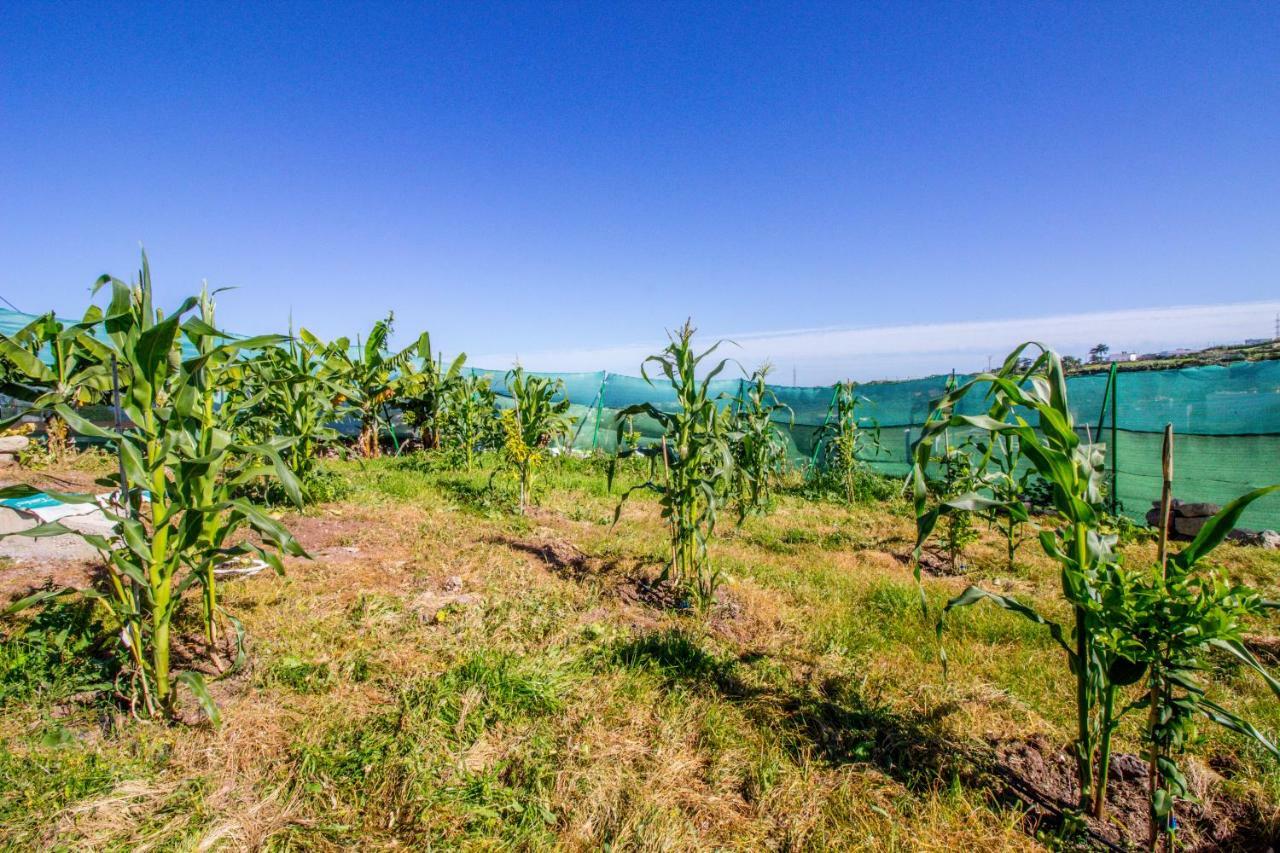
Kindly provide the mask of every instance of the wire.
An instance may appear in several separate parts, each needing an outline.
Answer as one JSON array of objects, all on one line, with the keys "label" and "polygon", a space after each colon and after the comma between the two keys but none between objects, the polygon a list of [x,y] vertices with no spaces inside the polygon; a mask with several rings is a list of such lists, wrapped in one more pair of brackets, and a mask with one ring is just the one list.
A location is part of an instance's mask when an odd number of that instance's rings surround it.
[{"label": "wire", "polygon": [[15,311],[19,313],[25,313],[5,297],[0,294],[0,301],[2,301],[11,308]]}]

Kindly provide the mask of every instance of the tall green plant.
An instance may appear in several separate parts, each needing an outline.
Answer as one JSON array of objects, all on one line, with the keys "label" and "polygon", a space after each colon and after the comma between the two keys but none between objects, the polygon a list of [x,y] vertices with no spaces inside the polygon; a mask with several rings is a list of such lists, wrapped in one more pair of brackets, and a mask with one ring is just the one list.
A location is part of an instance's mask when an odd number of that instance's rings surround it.
[{"label": "tall green plant", "polygon": [[880,428],[875,419],[861,414],[860,410],[871,402],[856,392],[857,384],[851,381],[836,383],[824,423],[815,436],[816,443],[810,476],[821,491],[838,493],[848,504],[866,496],[866,487],[871,475],[868,467],[863,460],[868,454],[874,456],[883,452]]},{"label": "tall green plant", "polygon": [[519,491],[518,508],[522,516],[531,499],[535,472],[545,463],[548,451],[553,442],[568,436],[574,419],[568,416],[569,402],[563,395],[563,381],[528,374],[518,366],[506,374],[506,384],[514,403],[512,408],[503,410],[500,418],[504,435],[503,458],[506,467],[515,472]]},{"label": "tall green plant", "polygon": [[[667,378],[675,394],[676,408],[666,412],[649,403],[640,403],[619,411],[619,444],[627,417],[643,414],[656,421],[663,431],[659,453],[653,455],[648,479],[624,492],[615,511],[615,524],[628,497],[640,488],[655,492],[659,497],[663,516],[670,524],[672,558],[661,576],[687,588],[700,608],[709,607],[720,580],[720,572],[712,566],[707,549],[734,466],[728,416],[719,397],[711,395],[710,383],[724,368],[729,360],[721,360],[699,380],[698,367],[716,351],[721,342],[698,354],[693,347],[694,327],[687,321],[661,353],[649,356],[641,366],[642,376],[652,385],[647,366],[654,363]],[[608,477],[611,488],[617,465],[616,455],[609,468]]]},{"label": "tall green plant", "polygon": [[[133,286],[104,275],[94,290],[110,285],[112,297],[102,320],[108,347],[120,374],[121,407],[131,425],[118,431],[99,428],[62,402],[55,409],[78,432],[107,441],[120,458],[120,471],[111,478],[120,494],[120,507],[106,509],[119,530],[119,537],[77,533],[103,553],[107,568],[101,589],[81,591],[106,603],[120,627],[120,635],[130,663],[128,688],[145,712],[172,715],[176,708],[176,683],[187,683],[210,716],[217,716],[199,672],[171,672],[172,623],[183,594],[192,584],[212,583],[211,564],[240,554],[254,554],[281,570],[281,554],[303,555],[302,549],[285,528],[252,504],[230,496],[244,483],[269,473],[278,478],[296,501],[301,499],[295,479],[279,455],[280,442],[245,447],[236,445],[213,411],[212,399],[222,373],[240,349],[278,344],[278,336],[233,341],[213,326],[209,299],[189,298],[168,316],[153,307],[150,270],[144,253],[139,281]],[[72,533],[56,522],[21,532],[29,537]],[[184,336],[198,353],[187,360],[182,357],[180,342]],[[18,603],[23,608],[55,596],[45,592]],[[236,535],[243,527],[257,536],[261,543]],[[185,316],[201,306],[207,318]],[[16,487],[3,494],[30,493],[31,489]],[[216,606],[216,596],[208,595],[205,606]],[[63,496],[69,500],[89,501],[86,496]]]},{"label": "tall green plant", "polygon": [[[935,459],[942,475],[934,486],[943,501],[951,500],[973,492],[983,484],[975,468],[973,456],[976,449],[971,437],[967,437],[958,445],[946,444]],[[980,537],[974,524],[972,511],[953,506],[941,521],[943,529],[941,537],[952,574],[958,573],[962,567],[961,561],[967,548]]]},{"label": "tall green plant", "polygon": [[[1013,503],[975,492],[931,503],[925,472],[933,444],[950,428],[974,428],[1017,440],[1021,453],[1051,487],[1055,524],[1038,535],[1044,551],[1059,564],[1062,591],[1074,621],[1066,628],[1017,600],[972,586],[947,603],[938,624],[939,638],[950,610],[986,600],[1044,626],[1063,650],[1073,679],[1076,719],[1075,755],[1081,810],[1104,818],[1112,736],[1124,713],[1144,703],[1118,704],[1124,692],[1147,676],[1160,686],[1146,695],[1161,725],[1196,712],[1251,735],[1250,728],[1213,703],[1201,704],[1203,694],[1188,677],[1196,651],[1212,645],[1225,649],[1264,675],[1274,690],[1280,687],[1238,641],[1239,618],[1260,606],[1245,590],[1221,586],[1209,576],[1194,576],[1194,566],[1222,540],[1248,504],[1277,487],[1258,490],[1234,502],[1209,524],[1186,550],[1169,562],[1178,570],[1159,576],[1127,573],[1114,551],[1116,537],[1106,533],[1104,449],[1081,442],[1070,413],[1062,362],[1057,354],[1037,344],[1023,344],[1012,353],[998,372],[981,374],[962,386],[949,390],[937,404],[915,449],[912,479],[917,519],[917,555],[941,517],[957,512],[1013,507]],[[960,401],[976,390],[985,391],[992,404],[985,415],[964,415],[955,411]],[[1023,352],[1034,345],[1040,353],[1029,365],[1019,363]],[[1161,691],[1172,682],[1180,688],[1178,696]],[[989,465],[993,442],[979,465],[984,470]]]},{"label": "tall green plant", "polygon": [[[101,321],[101,311],[96,306],[89,309],[80,323],[65,324],[50,313],[40,316],[11,335],[0,334],[0,356],[6,367],[6,380],[0,387],[0,393],[29,404],[29,411],[44,416],[48,449],[55,458],[64,458],[69,446],[67,424],[55,410],[58,403],[76,407],[102,400],[111,386],[107,347],[91,334]],[[26,413],[21,413],[0,423],[0,428],[7,426]]]},{"label": "tall green plant", "polygon": [[472,375],[462,377],[447,388],[444,398],[440,420],[442,446],[461,455],[467,471],[472,471],[476,449],[496,444],[498,424],[496,397],[488,377]]},{"label": "tall green plant", "polygon": [[364,342],[353,348],[346,337],[332,341],[327,354],[330,364],[329,375],[351,392],[344,400],[346,408],[360,422],[360,432],[357,442],[358,451],[368,459],[380,456],[379,425],[384,420],[390,427],[389,406],[398,388],[398,372],[405,368],[415,356],[426,361],[431,359],[429,336],[424,332],[413,344],[395,353],[389,350],[388,343],[393,327],[393,315],[376,322]]},{"label": "tall green plant", "polygon": [[749,515],[764,512],[772,500],[772,485],[784,472],[787,462],[787,443],[776,422],[778,413],[785,410],[790,416],[790,409],[779,403],[776,396],[765,382],[771,366],[766,364],[754,372],[741,390],[730,411],[729,433],[734,461],[734,488],[739,510],[739,524]]},{"label": "tall green plant", "polygon": [[[1101,605],[1110,569],[1115,563],[1114,538],[1102,535],[1104,463],[1102,448],[1081,443],[1069,411],[1064,372],[1059,355],[1037,344],[1023,344],[1012,353],[998,372],[980,374],[963,385],[951,389],[937,402],[914,449],[914,463],[911,477],[917,521],[917,555],[943,515],[989,509],[1000,502],[976,492],[935,500],[931,495],[926,474],[935,443],[951,428],[963,428],[1016,436],[1023,454],[1052,485],[1058,526],[1039,535],[1044,550],[1059,563],[1062,589],[1073,616],[1073,626],[1067,630],[1016,600],[971,586],[947,604],[942,614],[985,599],[1046,626],[1065,652],[1074,681],[1076,720],[1075,752],[1081,808],[1101,815],[1105,807],[1106,773],[1116,687],[1134,682],[1141,674],[1136,664],[1102,643],[1107,627]],[[958,403],[976,390],[985,391],[993,403],[984,415],[961,415],[957,410]],[[1018,360],[1031,345],[1041,352],[1026,370],[1019,370]]]},{"label": "tall green plant", "polygon": [[237,438],[242,442],[259,443],[279,437],[288,441],[282,453],[288,467],[298,478],[305,500],[317,499],[313,492],[321,481],[318,456],[323,449],[336,444],[340,435],[332,425],[337,419],[339,402],[353,394],[342,381],[344,366],[333,366],[328,345],[304,328],[283,345],[264,347],[254,355],[233,365],[232,389],[224,405]]},{"label": "tall green plant", "polygon": [[446,368],[441,360],[433,361],[430,356],[430,341],[425,332],[420,341],[420,350],[425,350],[426,356],[416,363],[411,358],[400,370],[392,405],[401,411],[403,419],[416,430],[423,447],[427,449],[439,449],[445,402],[451,391],[461,380],[461,371],[466,358],[465,353],[459,355]]}]

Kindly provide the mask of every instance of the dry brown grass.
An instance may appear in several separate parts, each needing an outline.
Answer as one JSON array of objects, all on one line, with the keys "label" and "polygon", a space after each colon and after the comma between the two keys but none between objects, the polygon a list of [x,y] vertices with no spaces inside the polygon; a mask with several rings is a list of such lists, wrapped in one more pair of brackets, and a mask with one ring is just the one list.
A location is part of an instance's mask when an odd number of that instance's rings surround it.
[{"label": "dry brown grass", "polygon": [[[0,833],[10,846],[57,845],[83,849],[385,849],[417,847],[658,850],[857,849],[875,850],[1034,849],[1016,810],[1000,804],[967,765],[967,751],[988,736],[1042,735],[1064,744],[1071,729],[1054,648],[1007,614],[975,609],[950,632],[952,679],[942,680],[931,625],[921,621],[910,566],[903,562],[914,528],[903,514],[784,500],[775,514],[722,532],[712,551],[729,576],[721,603],[705,622],[651,605],[626,591],[656,571],[664,549],[662,528],[651,502],[631,503],[611,528],[613,498],[571,485],[554,489],[529,520],[467,507],[439,478],[402,472],[386,461],[355,477],[360,487],[351,501],[284,518],[314,559],[291,561],[285,578],[263,575],[226,585],[224,599],[250,632],[251,667],[216,687],[224,725],[177,728],[128,720],[98,737],[96,711],[79,711],[59,722],[78,738],[67,750],[96,754],[111,778],[84,795],[48,795]],[[971,577],[926,579],[934,605],[975,579],[1053,606],[1056,572],[1033,543],[1023,547],[1016,572],[1004,570],[1002,545],[989,536],[973,549]],[[50,711],[34,699],[0,719],[0,733],[16,761],[39,765],[52,754],[40,741]],[[1228,568],[1276,593],[1277,561],[1240,549],[1227,549]],[[1255,756],[1243,756],[1235,785],[1273,804],[1278,777]],[[25,781],[8,763],[4,785],[53,785],[72,768],[53,762]],[[402,735],[385,743],[368,739],[399,718]],[[1235,752],[1236,742],[1217,735],[1204,754]],[[1263,697],[1241,681],[1241,700],[1263,709]],[[1128,559],[1149,558],[1149,546],[1132,546]],[[545,811],[546,819],[529,817],[518,804]]]}]

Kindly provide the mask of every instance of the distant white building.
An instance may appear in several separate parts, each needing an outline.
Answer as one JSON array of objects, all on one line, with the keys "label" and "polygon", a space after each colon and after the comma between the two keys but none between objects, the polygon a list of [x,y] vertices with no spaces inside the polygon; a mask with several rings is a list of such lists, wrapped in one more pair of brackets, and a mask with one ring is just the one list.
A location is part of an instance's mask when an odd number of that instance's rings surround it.
[{"label": "distant white building", "polygon": [[1109,360],[1117,362],[1133,362],[1139,360],[1139,354],[1134,352],[1122,351],[1112,355]]}]

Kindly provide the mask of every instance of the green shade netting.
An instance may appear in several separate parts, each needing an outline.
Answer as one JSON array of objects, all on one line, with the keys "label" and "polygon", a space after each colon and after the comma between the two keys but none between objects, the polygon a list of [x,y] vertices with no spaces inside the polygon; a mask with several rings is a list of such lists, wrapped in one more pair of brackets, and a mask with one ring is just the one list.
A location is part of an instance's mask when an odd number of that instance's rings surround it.
[{"label": "green shade netting", "polygon": [[[1280,360],[1152,371],[1120,371],[1117,380],[1117,493],[1125,513],[1140,519],[1159,495],[1160,445],[1164,425],[1172,422],[1176,435],[1176,494],[1186,500],[1223,504],[1253,488],[1280,482]],[[664,411],[675,406],[675,396],[665,376],[658,375],[651,384],[640,378],[609,373],[539,374],[563,380],[575,423],[574,448],[611,452],[615,446],[619,409],[645,401]],[[881,452],[864,460],[876,470],[889,476],[905,476],[909,469],[910,447],[935,400],[945,392],[949,377],[944,375],[901,381],[859,384],[856,393],[867,399],[860,413],[874,419],[881,428]],[[824,425],[833,394],[832,386],[806,387],[770,385],[779,402],[790,408],[775,416],[787,439],[792,460],[801,465],[812,456],[817,431]],[[1097,434],[1108,376],[1103,373],[1067,378],[1073,416],[1083,439],[1106,443],[1110,438],[1110,411]],[[1272,496],[1255,503],[1242,520],[1243,526],[1280,529],[1280,498]],[[710,386],[713,394],[723,394],[727,405],[746,385],[743,379],[715,379]],[[631,426],[643,436],[655,439],[661,432],[651,419],[636,415]],[[962,401],[961,413],[979,414],[988,408],[983,395],[976,392]],[[474,371],[491,377],[500,396],[505,392],[504,371]],[[973,377],[956,376],[958,384]]]},{"label": "green shade netting", "polygon": [[[1108,449],[1117,466],[1118,495],[1126,513],[1140,518],[1158,496],[1161,434],[1166,423],[1172,423],[1176,434],[1175,493],[1182,499],[1223,503],[1254,488],[1280,482],[1280,360],[1150,371],[1132,370],[1118,372],[1116,447]],[[675,396],[664,375],[655,373],[652,384],[643,378],[600,372],[533,374],[564,382],[562,397],[569,399],[574,420],[573,445],[577,450],[614,450],[620,410],[645,401],[664,411],[675,407]],[[857,393],[867,401],[859,413],[875,420],[881,429],[881,452],[864,460],[876,470],[895,477],[907,474],[910,447],[934,400],[944,393],[949,377],[941,375],[910,380],[859,384]],[[790,457],[799,465],[809,461],[832,399],[833,387],[769,386],[786,408],[775,416],[788,441]],[[1067,378],[1068,392],[1076,425],[1084,440],[1110,441],[1110,413],[1097,434],[1108,376],[1100,373]],[[1272,496],[1255,503],[1242,520],[1245,526],[1280,528],[1280,497]],[[466,368],[471,374],[489,377],[501,405],[511,405],[506,390],[506,371]],[[712,395],[721,395],[727,406],[742,390],[745,379],[717,378],[711,384]],[[0,310],[0,333],[12,334],[35,319],[36,315]],[[636,415],[631,425],[643,436],[655,439],[661,432],[651,418]],[[962,402],[961,413],[978,414],[987,408],[982,394],[972,394]],[[959,375],[955,380],[961,384],[972,377]]]}]

